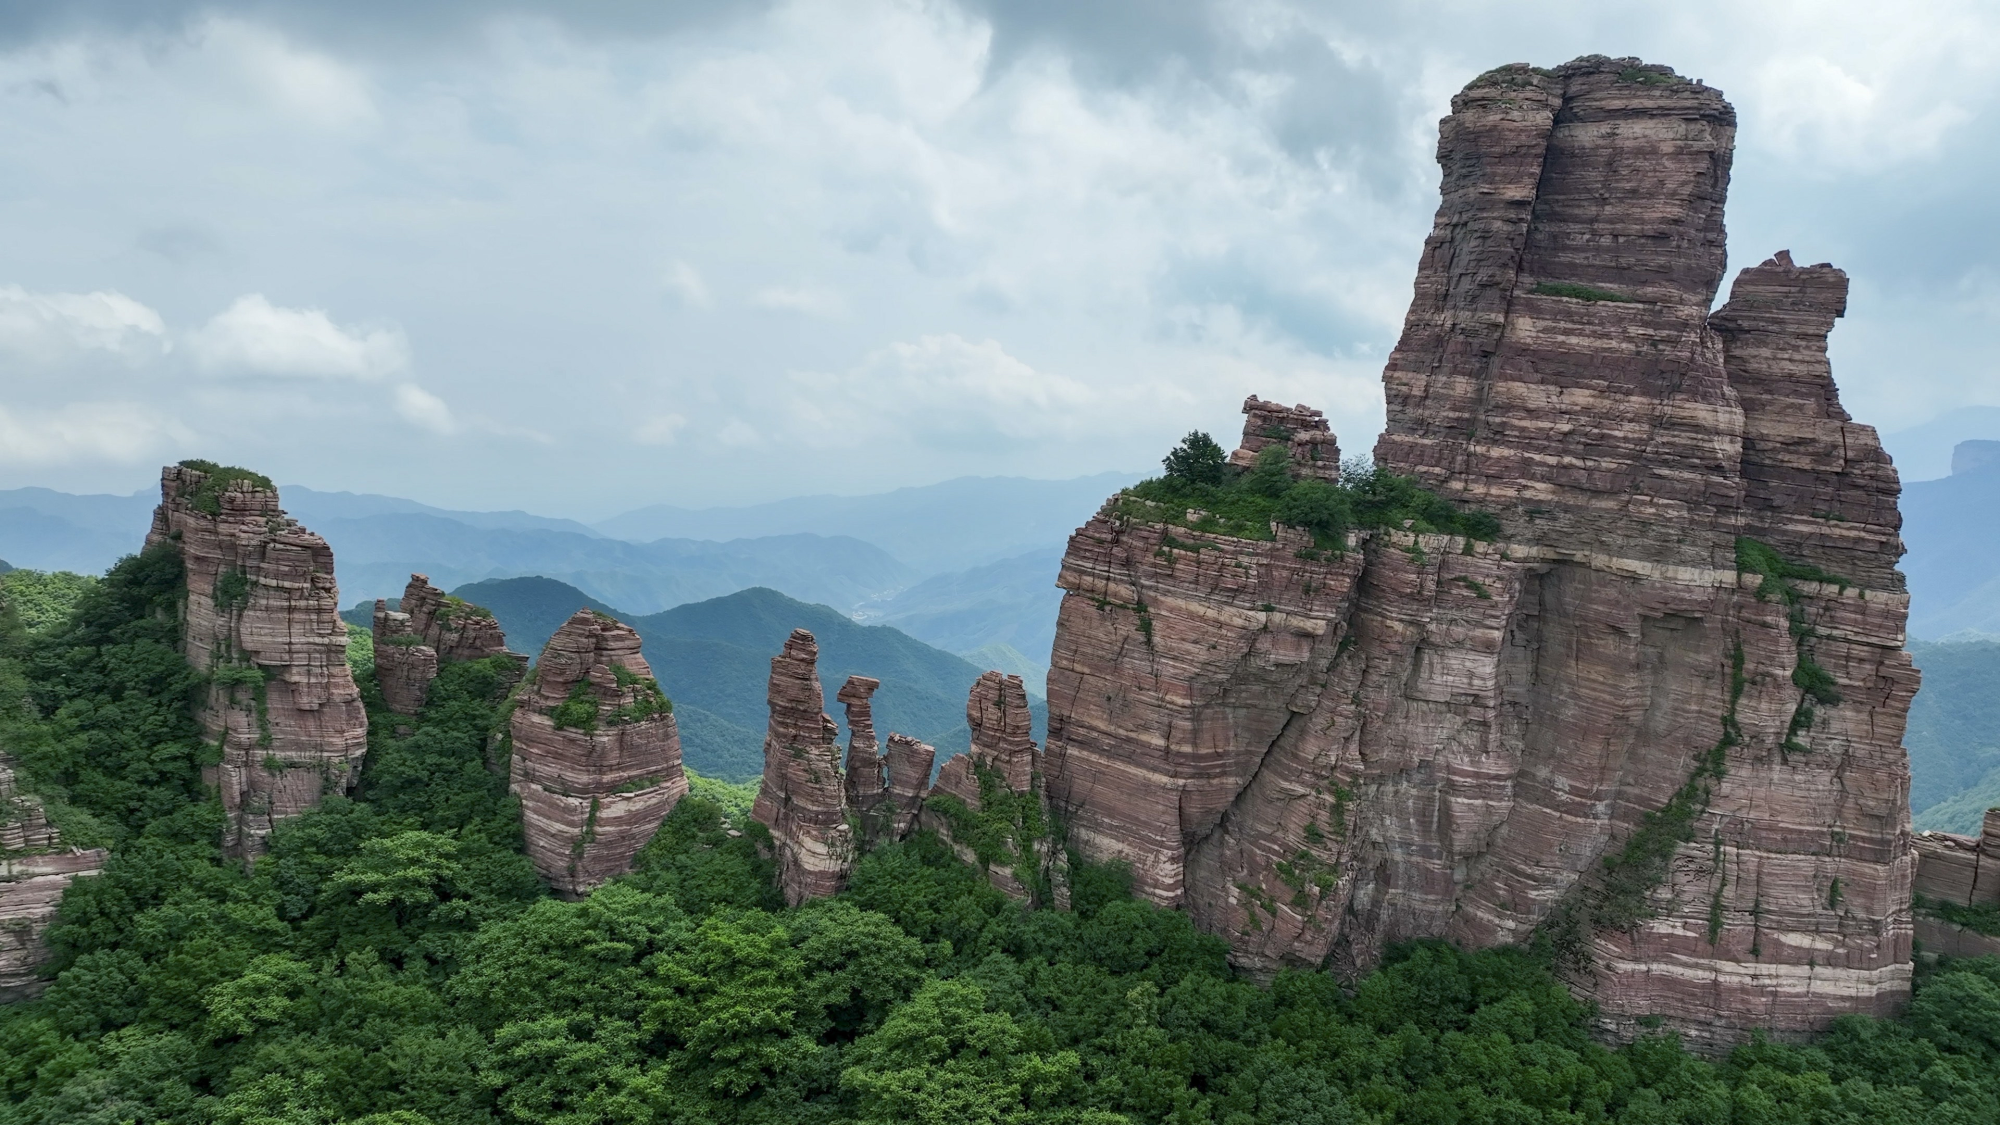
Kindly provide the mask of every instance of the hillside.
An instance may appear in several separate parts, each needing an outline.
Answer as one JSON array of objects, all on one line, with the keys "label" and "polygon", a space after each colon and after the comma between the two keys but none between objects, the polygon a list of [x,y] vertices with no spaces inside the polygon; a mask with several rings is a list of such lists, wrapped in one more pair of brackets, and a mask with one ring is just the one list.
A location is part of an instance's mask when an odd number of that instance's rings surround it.
[{"label": "hillside", "polygon": [[1904,519],[1901,534],[1908,550],[1900,565],[1908,577],[1911,600],[1909,631],[1912,638],[1932,640],[1965,630],[2000,634],[2000,465],[1988,465],[1935,480],[1906,483],[1900,504]]},{"label": "hillside", "polygon": [[1975,833],[1986,805],[2000,803],[2000,642],[1930,643],[1912,641],[1908,647],[1924,681],[1911,709],[1905,738],[1911,774],[1911,805],[1916,827]]},{"label": "hillside", "polygon": [[1031,686],[1039,693],[1052,647],[1062,592],[1055,584],[1063,549],[1058,545],[965,570],[934,576],[887,597],[871,600],[857,609],[856,618],[869,623],[889,625],[947,651],[969,654],[991,645],[1011,648],[1036,669]]},{"label": "hillside", "polygon": [[[765,693],[771,661],[793,628],[813,630],[821,648],[820,675],[827,691],[829,712],[838,722],[843,717],[830,695],[849,674],[871,675],[884,681],[874,699],[877,728],[911,734],[939,747],[940,761],[967,748],[970,736],[964,724],[966,694],[984,668],[885,626],[862,626],[826,606],[805,603],[768,589],[753,589],[648,615],[627,615],[553,579],[532,578],[485,581],[457,587],[452,593],[492,610],[516,650],[536,654],[556,627],[578,608],[591,607],[630,623],[643,639],[645,656],[676,706],[687,764],[701,773],[730,780],[748,780],[762,772],[762,746],[768,715]],[[1045,708],[1034,707],[1038,738],[1046,723]]]}]

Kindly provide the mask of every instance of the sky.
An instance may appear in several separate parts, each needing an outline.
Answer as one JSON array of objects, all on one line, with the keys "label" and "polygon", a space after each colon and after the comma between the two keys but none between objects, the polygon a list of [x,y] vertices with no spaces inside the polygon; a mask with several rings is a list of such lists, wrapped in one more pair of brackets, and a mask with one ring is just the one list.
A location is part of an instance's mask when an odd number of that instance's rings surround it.
[{"label": "sky", "polygon": [[2000,401],[2000,192],[2000,6],[1980,2],[1384,3],[785,0],[771,3],[426,0],[193,4],[74,0],[0,9],[0,486],[126,492],[151,486],[160,463],[196,456],[253,467],[283,482],[592,519],[651,502],[700,507],[820,493],[864,493],[976,474],[1050,478],[1147,469],[1189,428],[1233,437],[1247,393],[1323,408],[1347,451],[1366,451],[1382,421],[1381,367],[1396,337],[1437,199],[1436,126],[1455,90],[1492,65],[1633,54],[1723,89],[1741,122],[1728,213],[1732,273],[1784,247],[1853,276],[1849,313],[1831,338],[1836,375],[1851,414],[1890,432]]}]

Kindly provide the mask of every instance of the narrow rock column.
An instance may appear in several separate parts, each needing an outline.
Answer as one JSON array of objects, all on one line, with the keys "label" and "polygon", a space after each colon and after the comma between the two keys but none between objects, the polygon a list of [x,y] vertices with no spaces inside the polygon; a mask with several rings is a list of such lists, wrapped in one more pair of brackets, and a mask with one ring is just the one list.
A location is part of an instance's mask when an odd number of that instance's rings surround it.
[{"label": "narrow rock column", "polygon": [[146,545],[173,544],[185,562],[187,594],[182,622],[183,650],[189,662],[212,679],[198,714],[209,739],[221,745],[221,763],[210,771],[225,810],[224,852],[236,857],[255,857],[277,822],[317,806],[324,792],[343,792],[353,786],[366,748],[366,716],[346,659],[347,628],[340,618],[333,555],[324,540],[284,514],[276,490],[255,474],[193,462],[163,469],[161,498]]},{"label": "narrow rock column", "polygon": [[779,881],[789,905],[835,894],[844,884],[856,856],[857,844],[849,816],[837,742],[837,726],[823,713],[824,695],[816,670],[817,644],[810,631],[795,629],[773,661],[768,691],[770,714],[763,780],[752,816],[771,831],[777,855]]},{"label": "narrow rock column", "polygon": [[886,804],[889,808],[888,839],[906,838],[914,826],[922,804],[923,797],[930,784],[936,752],[934,747],[910,736],[893,733],[888,738],[885,760],[887,780]]},{"label": "narrow rock column", "polygon": [[521,798],[526,849],[537,870],[563,896],[575,898],[625,870],[688,789],[672,708],[640,652],[640,638],[629,626],[586,609],[578,611],[549,639],[529,684],[520,691],[512,720],[511,789]]}]

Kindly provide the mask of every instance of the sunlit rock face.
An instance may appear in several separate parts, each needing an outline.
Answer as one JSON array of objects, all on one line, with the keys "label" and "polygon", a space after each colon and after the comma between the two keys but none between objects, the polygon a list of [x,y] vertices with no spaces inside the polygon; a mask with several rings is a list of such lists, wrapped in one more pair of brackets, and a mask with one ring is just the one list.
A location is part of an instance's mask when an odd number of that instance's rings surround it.
[{"label": "sunlit rock face", "polygon": [[531,676],[517,693],[511,721],[510,786],[521,802],[526,851],[538,871],[559,894],[573,898],[630,869],[633,859],[688,790],[677,727],[670,705],[642,655],[639,635],[625,624],[583,608],[575,614],[549,639]]},{"label": "sunlit rock face", "polygon": [[171,544],[185,561],[187,592],[182,621],[183,650],[189,662],[212,679],[198,713],[208,740],[220,744],[220,764],[209,771],[227,815],[223,844],[228,855],[257,856],[274,825],[318,805],[323,794],[351,789],[367,746],[366,716],[345,656],[348,632],[340,616],[333,555],[324,540],[284,514],[276,490],[255,479],[225,479],[194,468],[170,465],[162,472],[162,497],[145,544]]},{"label": "sunlit rock face", "polygon": [[[1902,731],[1918,678],[1905,651],[1896,473],[1870,429],[1846,417],[1826,363],[1826,334],[1844,306],[1846,276],[1781,255],[1741,273],[1727,305],[1709,314],[1724,271],[1722,213],[1736,123],[1721,93],[1634,60],[1583,59],[1553,70],[1504,66],[1468,85],[1441,126],[1442,205],[1420,260],[1406,329],[1384,373],[1389,419],[1375,462],[1501,521],[1492,544],[1394,529],[1352,534],[1345,552],[1317,551],[1302,531],[1255,541],[1133,522],[1109,505],[1070,540],[1050,683],[1049,793],[1086,858],[1130,862],[1138,891],[1230,940],[1237,964],[1260,975],[1293,965],[1365,972],[1394,941],[1441,936],[1473,946],[1543,942],[1613,1035],[1661,1020],[1701,1046],[1726,1045],[1756,1028],[1804,1034],[1847,1012],[1893,1013],[1910,990],[1912,852]],[[1238,466],[1253,462],[1271,404],[1252,398]]]}]

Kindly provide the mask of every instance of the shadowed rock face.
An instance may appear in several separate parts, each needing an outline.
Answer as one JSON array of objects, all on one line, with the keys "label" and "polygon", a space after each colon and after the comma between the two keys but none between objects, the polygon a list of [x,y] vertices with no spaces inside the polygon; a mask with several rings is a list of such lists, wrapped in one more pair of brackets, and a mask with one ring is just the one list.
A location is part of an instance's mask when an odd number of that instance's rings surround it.
[{"label": "shadowed rock face", "polygon": [[162,497],[145,544],[172,543],[186,564],[187,596],[183,618],[183,650],[190,663],[214,678],[199,711],[207,738],[221,743],[221,763],[211,771],[227,815],[223,844],[227,855],[255,857],[276,823],[318,805],[323,792],[343,792],[353,786],[366,747],[366,716],[345,658],[346,626],[339,618],[333,554],[322,539],[283,514],[275,489],[236,479],[217,489],[200,470],[171,465],[162,472]]},{"label": "shadowed rock face", "polygon": [[526,850],[537,869],[561,895],[574,898],[630,868],[633,859],[688,789],[675,719],[642,654],[639,636],[628,625],[581,609],[548,640],[529,683],[520,690],[511,722],[511,789],[521,798]]},{"label": "shadowed rock face", "polygon": [[373,625],[377,678],[390,711],[413,716],[423,707],[429,683],[434,679],[442,662],[506,656],[517,665],[516,678],[527,670],[528,657],[508,650],[500,625],[490,612],[450,596],[428,583],[427,576],[413,573],[396,612],[388,610],[386,599],[377,599]]},{"label": "shadowed rock face", "polygon": [[789,905],[833,894],[843,886],[858,850],[849,819],[835,723],[823,713],[824,696],[816,670],[817,644],[810,631],[795,629],[773,661],[768,693],[770,711],[762,784],[753,808],[753,817],[770,829],[777,852],[778,879]]},{"label": "shadowed rock face", "polygon": [[[1049,790],[1086,857],[1130,861],[1138,891],[1230,939],[1236,963],[1256,973],[1323,964],[1359,974],[1397,940],[1444,936],[1476,947],[1548,938],[1615,1035],[1658,1015],[1698,1044],[1722,1045],[1757,1027],[1804,1033],[1845,1012],[1892,1013],[1909,994],[1911,854],[1901,733],[1918,678],[1902,648],[1907,599],[1895,569],[1898,482],[1871,429],[1846,419],[1825,361],[1825,335],[1844,304],[1844,276],[1779,257],[1745,273],[1711,325],[1734,117],[1719,93],[1634,61],[1588,58],[1551,71],[1509,66],[1482,76],[1457,97],[1440,133],[1443,200],[1422,257],[1403,338],[1385,369],[1389,424],[1375,451],[1377,463],[1502,519],[1497,544],[1397,531],[1354,534],[1345,553],[1313,559],[1302,532],[1260,543],[1097,516],[1071,539],[1050,682]],[[1760,539],[1788,560],[1839,575],[1846,585],[1738,573],[1738,536]],[[1689,815],[1642,828],[1678,795]]]},{"label": "shadowed rock face", "polygon": [[98,873],[109,855],[103,848],[82,849],[67,845],[45,816],[39,800],[16,791],[12,765],[6,754],[0,754],[0,1004],[26,998],[42,991],[48,984],[36,975],[51,954],[43,938],[67,886],[78,876]]},{"label": "shadowed rock face", "polygon": [[[1965,907],[2000,907],[2000,807],[1986,811],[1981,835],[1975,837],[1928,831],[1915,836],[1916,867],[1913,891],[1929,903]],[[1915,934],[1926,953],[1959,956],[2000,955],[2000,936],[1984,934],[1952,923],[1926,910],[1916,915]]]}]

